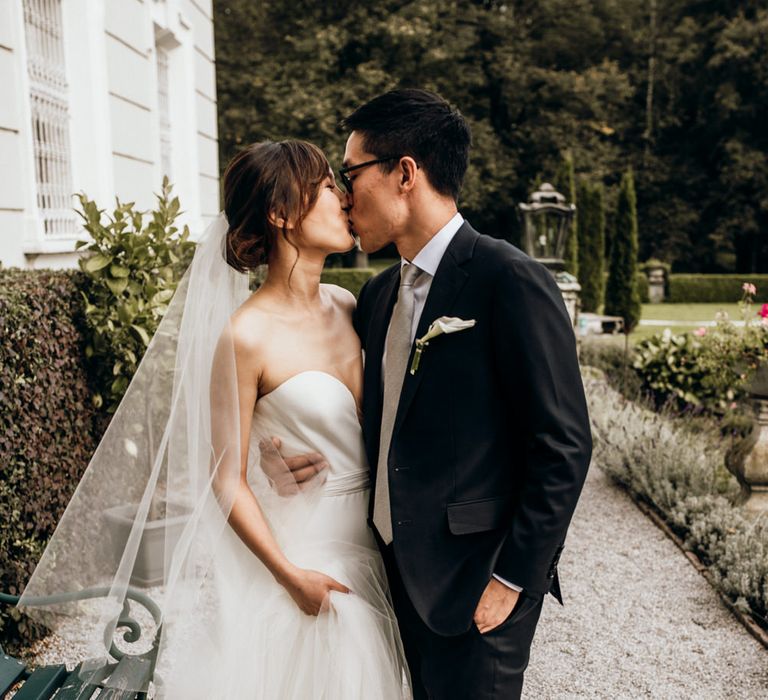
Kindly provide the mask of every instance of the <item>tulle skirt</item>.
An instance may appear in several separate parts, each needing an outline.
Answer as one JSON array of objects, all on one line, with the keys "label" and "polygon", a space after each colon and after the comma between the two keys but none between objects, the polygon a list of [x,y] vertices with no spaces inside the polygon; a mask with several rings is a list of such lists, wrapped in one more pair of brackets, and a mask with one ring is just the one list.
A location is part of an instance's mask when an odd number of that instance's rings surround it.
[{"label": "tulle skirt", "polygon": [[157,669],[158,697],[168,700],[224,700],[235,699],[286,700],[390,700],[411,697],[402,647],[389,596],[383,564],[364,519],[368,490],[325,499],[315,511],[311,523],[303,523],[301,533],[282,533],[281,542],[285,554],[295,565],[325,573],[347,586],[353,593],[331,593],[325,610],[315,617],[305,614],[233,532],[223,539],[214,570],[215,577],[201,601],[200,615],[171,629]]}]

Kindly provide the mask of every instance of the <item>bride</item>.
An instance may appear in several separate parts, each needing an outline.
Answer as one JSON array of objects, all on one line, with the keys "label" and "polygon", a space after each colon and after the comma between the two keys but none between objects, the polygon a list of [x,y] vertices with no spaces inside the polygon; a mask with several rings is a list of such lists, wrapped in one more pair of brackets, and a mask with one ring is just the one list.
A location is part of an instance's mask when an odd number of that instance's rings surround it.
[{"label": "bride", "polygon": [[[302,141],[253,144],[234,157],[224,176],[224,214],[210,226],[138,370],[21,600],[22,607],[66,635],[89,641],[89,653],[105,662],[104,627],[114,634],[129,607],[127,591],[141,580],[162,611],[156,642],[159,649],[154,676],[157,696],[170,699],[251,698],[310,699],[410,698],[407,670],[380,556],[366,521],[369,483],[360,423],[363,356],[350,320],[356,299],[346,290],[319,282],[326,255],[349,250],[354,244],[330,166],[319,148]],[[38,608],[39,597],[102,585],[110,589],[106,600]],[[105,532],[116,508],[128,524],[122,537]],[[266,278],[257,291],[249,293],[247,273],[266,265]],[[162,547],[152,556],[144,545],[150,528],[160,528]],[[144,572],[147,557],[156,559],[161,575],[153,580]],[[296,454],[315,456],[303,467]]]}]

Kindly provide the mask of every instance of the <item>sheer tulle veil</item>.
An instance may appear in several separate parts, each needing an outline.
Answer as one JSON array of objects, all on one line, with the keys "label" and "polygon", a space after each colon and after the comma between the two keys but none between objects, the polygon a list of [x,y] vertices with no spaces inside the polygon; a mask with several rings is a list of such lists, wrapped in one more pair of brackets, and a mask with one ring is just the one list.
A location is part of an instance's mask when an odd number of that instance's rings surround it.
[{"label": "sheer tulle veil", "polygon": [[[172,669],[174,657],[185,644],[206,635],[217,634],[216,627],[231,611],[234,601],[224,601],[217,582],[226,581],[227,567],[236,567],[226,520],[241,470],[241,444],[234,352],[228,320],[249,294],[249,279],[226,264],[224,249],[228,222],[222,213],[207,228],[163,318],[66,511],[24,591],[19,607],[69,640],[90,660],[82,669],[85,674],[103,665],[123,644],[119,633],[132,641],[138,620],[144,633],[136,645],[159,647],[156,679]],[[248,481],[276,534],[283,524],[303,515],[313,499],[312,488],[290,499],[278,497],[260,468],[252,468]],[[139,588],[154,602],[141,605],[130,593]],[[85,591],[94,594],[90,600],[81,601]],[[155,620],[140,608],[149,606]]]},{"label": "sheer tulle veil", "polygon": [[[292,389],[296,404],[258,403],[249,436],[241,435],[232,317],[249,295],[249,278],[226,264],[227,221],[222,213],[206,230],[133,379],[22,596],[20,607],[70,643],[81,675],[95,682],[105,667],[127,653],[133,665],[138,654],[156,698],[371,698],[381,700],[410,697],[407,669],[380,556],[365,523],[368,475],[357,414],[349,391],[324,372],[303,372],[282,390]],[[243,475],[285,556],[299,567],[324,571],[350,587],[352,594],[331,593],[324,613],[314,618],[303,614],[287,592],[227,524],[235,493],[243,484]],[[344,462],[347,471],[325,479],[326,470],[299,488],[269,438],[289,434],[292,427],[309,436],[291,450],[335,452],[330,471]],[[148,687],[140,675],[122,678],[122,689],[144,691]],[[323,427],[313,434],[311,425],[319,416]],[[261,467],[269,459],[269,478]]]}]

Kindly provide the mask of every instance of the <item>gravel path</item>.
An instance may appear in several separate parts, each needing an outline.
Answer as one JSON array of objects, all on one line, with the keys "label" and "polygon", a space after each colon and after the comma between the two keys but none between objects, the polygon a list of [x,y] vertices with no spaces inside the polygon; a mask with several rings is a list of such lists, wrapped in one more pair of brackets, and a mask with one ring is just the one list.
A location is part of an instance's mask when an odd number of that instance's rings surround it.
[{"label": "gravel path", "polygon": [[[768,652],[754,640],[724,606],[716,593],[673,544],[598,467],[593,464],[572,525],[560,565],[566,607],[561,607],[548,595],[532,651],[524,692],[526,700],[581,698],[680,698],[700,700],[768,698]],[[38,663],[82,656],[52,635],[35,649]]]},{"label": "gravel path", "polygon": [[768,653],[725,608],[718,595],[675,546],[598,467],[593,464],[559,564],[565,608],[548,595],[533,645],[523,698],[644,698],[747,699],[768,698]]}]

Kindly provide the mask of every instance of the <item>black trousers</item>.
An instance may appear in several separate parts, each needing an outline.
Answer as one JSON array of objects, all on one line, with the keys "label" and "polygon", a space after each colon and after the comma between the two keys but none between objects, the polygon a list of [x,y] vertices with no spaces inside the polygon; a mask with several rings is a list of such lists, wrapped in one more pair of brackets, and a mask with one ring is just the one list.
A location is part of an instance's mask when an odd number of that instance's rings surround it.
[{"label": "black trousers", "polygon": [[474,624],[468,633],[453,637],[443,637],[429,629],[415,610],[407,594],[398,570],[391,545],[383,546],[379,540],[387,572],[395,611],[399,625],[407,662],[410,670],[415,700],[512,700],[521,696],[524,672],[528,664],[530,648],[542,607],[542,597],[528,595],[523,591],[509,617],[496,628],[481,635]]}]

